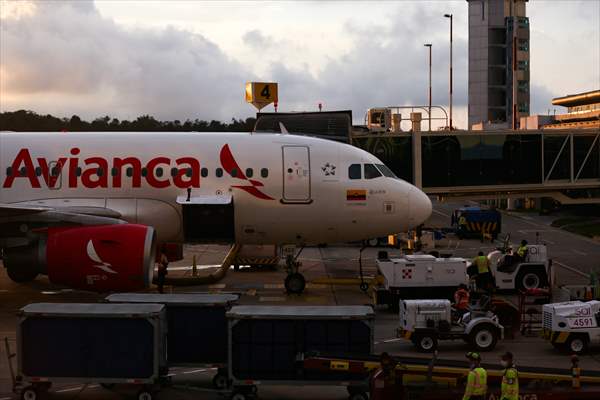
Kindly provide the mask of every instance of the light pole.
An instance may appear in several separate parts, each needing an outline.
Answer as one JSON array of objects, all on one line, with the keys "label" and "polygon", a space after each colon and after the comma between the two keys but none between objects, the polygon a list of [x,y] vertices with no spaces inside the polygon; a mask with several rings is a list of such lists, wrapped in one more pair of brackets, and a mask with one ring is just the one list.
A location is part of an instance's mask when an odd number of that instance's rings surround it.
[{"label": "light pole", "polygon": [[450,56],[449,79],[449,104],[450,114],[449,121],[450,129],[451,131],[453,126],[452,119],[452,105],[453,83],[453,69],[452,65],[453,31],[453,14],[444,14],[444,18],[445,17],[450,19]]},{"label": "light pole", "polygon": [[429,48],[429,82],[428,103],[428,111],[429,127],[429,131],[431,131],[431,115],[432,93],[432,44],[430,43],[426,43],[428,44],[424,44],[424,46]]}]

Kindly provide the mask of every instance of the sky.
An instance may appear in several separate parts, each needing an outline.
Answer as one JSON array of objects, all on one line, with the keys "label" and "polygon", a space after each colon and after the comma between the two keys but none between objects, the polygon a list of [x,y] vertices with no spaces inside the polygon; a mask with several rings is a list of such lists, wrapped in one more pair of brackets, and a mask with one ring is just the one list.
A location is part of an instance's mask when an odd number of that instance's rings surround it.
[{"label": "sky", "polygon": [[[40,0],[0,0],[0,111],[25,109],[66,118],[74,114],[89,119],[107,115],[121,119],[132,119],[145,114],[168,120],[202,119],[227,121],[256,115],[256,110],[244,101],[244,86],[246,81],[271,81],[279,83],[279,111],[313,111],[321,102],[326,110],[352,109],[354,121],[361,122],[368,107],[426,104],[428,89],[428,53],[423,43],[433,43],[433,103],[446,107],[448,103],[449,20],[442,15],[451,12],[454,17],[454,120],[457,127],[466,128],[467,112],[467,84],[468,6],[466,1],[278,1]],[[550,103],[553,97],[600,88],[600,0],[530,0],[527,7],[531,30],[531,112],[544,114],[555,109]]]}]

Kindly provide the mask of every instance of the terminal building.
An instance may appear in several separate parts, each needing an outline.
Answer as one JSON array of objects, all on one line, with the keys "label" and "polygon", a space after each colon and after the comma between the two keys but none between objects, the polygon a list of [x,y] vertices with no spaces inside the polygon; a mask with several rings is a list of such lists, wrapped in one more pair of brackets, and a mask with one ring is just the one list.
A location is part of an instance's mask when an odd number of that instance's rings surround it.
[{"label": "terminal building", "polygon": [[526,4],[528,0],[467,0],[469,9],[468,82],[468,126],[479,130],[502,129],[517,129],[521,117],[529,115],[530,99],[530,75],[529,20],[526,16]]}]

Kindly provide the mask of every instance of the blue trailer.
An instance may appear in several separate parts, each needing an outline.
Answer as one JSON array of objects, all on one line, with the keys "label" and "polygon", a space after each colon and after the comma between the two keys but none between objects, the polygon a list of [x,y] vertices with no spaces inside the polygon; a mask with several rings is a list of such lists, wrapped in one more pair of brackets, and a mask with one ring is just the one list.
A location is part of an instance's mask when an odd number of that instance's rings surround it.
[{"label": "blue trailer", "polygon": [[454,211],[451,218],[451,224],[460,238],[483,238],[488,236],[495,240],[501,231],[501,213],[495,209],[488,209],[474,206],[472,207],[465,206]]}]

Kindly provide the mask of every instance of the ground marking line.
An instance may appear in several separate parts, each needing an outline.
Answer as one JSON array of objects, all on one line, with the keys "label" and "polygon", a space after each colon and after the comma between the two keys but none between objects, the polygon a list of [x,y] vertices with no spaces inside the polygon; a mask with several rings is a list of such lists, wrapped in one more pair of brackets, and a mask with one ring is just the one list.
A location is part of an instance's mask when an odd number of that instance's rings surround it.
[{"label": "ground marking line", "polygon": [[450,215],[434,209],[432,211],[437,214],[447,217],[450,217]]},{"label": "ground marking line", "polygon": [[197,369],[199,370],[184,371],[183,374],[191,374],[205,372],[208,370],[204,369]]},{"label": "ground marking line", "polygon": [[387,343],[394,342],[402,340],[401,338],[392,338],[394,339],[389,339],[383,340],[383,343]]},{"label": "ground marking line", "polygon": [[584,252],[576,249],[572,249],[572,251],[578,254],[583,256],[587,256],[587,253]]},{"label": "ground marking line", "polygon": [[565,264],[558,261],[554,261],[554,264],[556,264],[562,267],[563,268],[580,275],[588,279],[590,278],[590,275],[579,270],[575,268]]}]

